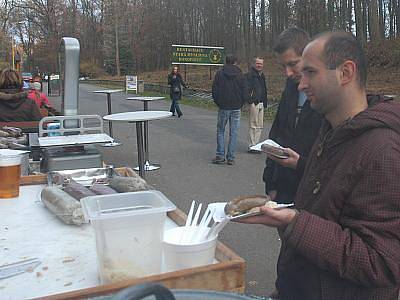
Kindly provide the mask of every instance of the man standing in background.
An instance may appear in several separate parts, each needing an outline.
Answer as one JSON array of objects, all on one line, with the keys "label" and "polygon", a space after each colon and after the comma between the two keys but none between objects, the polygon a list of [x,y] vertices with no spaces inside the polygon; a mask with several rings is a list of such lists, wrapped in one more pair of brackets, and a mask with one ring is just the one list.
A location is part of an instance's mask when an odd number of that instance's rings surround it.
[{"label": "man standing in background", "polygon": [[259,142],[263,127],[264,107],[267,107],[267,89],[266,80],[263,71],[264,59],[260,57],[255,57],[249,72],[245,74],[247,82],[249,97],[249,142],[248,153],[260,153],[259,151],[250,149],[251,147],[255,145]]},{"label": "man standing in background", "polygon": [[[241,70],[236,64],[237,60],[236,56],[230,54],[226,56],[226,64],[216,73],[212,87],[212,94],[214,101],[218,107],[217,136],[217,143],[216,156],[211,162],[215,164],[224,164],[225,162],[229,165],[233,165],[234,163],[237,139],[237,132],[240,126],[241,109],[246,100],[247,95],[245,79]],[[225,144],[224,139],[225,127],[229,121],[229,142],[225,161]]]},{"label": "man standing in background", "polygon": [[321,115],[312,109],[308,100],[304,92],[299,92],[298,87],[301,77],[301,56],[304,48],[310,40],[308,33],[301,29],[296,27],[290,27],[282,32],[278,37],[274,47],[277,56],[280,63],[283,67],[287,79],[285,88],[282,94],[277,113],[268,137],[282,146],[293,149],[300,154],[300,159],[295,170],[289,167],[282,166],[270,159],[267,159],[263,177],[265,184],[265,191],[273,200],[279,203],[292,203],[299,183],[303,173],[307,157],[318,134],[322,119]]}]

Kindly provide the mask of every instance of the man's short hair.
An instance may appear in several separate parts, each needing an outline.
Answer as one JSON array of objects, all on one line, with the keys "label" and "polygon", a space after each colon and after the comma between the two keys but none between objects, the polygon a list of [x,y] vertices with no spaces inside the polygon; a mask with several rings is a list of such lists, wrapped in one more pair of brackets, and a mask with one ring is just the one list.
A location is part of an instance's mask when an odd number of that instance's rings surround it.
[{"label": "man's short hair", "polygon": [[252,61],[253,66],[254,65],[257,59],[262,60],[263,60],[265,59],[261,56],[254,56],[253,60]]},{"label": "man's short hair", "polygon": [[319,35],[315,38],[321,37],[326,39],[321,57],[327,68],[333,70],[335,69],[347,60],[351,60],[355,63],[358,73],[358,80],[360,87],[365,88],[367,79],[367,63],[364,51],[360,43],[354,35],[348,32],[339,31],[337,32],[330,32]]},{"label": "man's short hair", "polygon": [[227,65],[228,64],[232,65],[235,64],[237,62],[237,58],[236,55],[229,53],[231,54],[227,54],[225,60]]},{"label": "man's short hair", "polygon": [[21,75],[15,70],[8,68],[4,68],[0,73],[0,89],[14,89],[21,90],[23,85],[23,80]]},{"label": "man's short hair", "polygon": [[310,37],[308,33],[299,27],[294,26],[286,29],[280,33],[275,42],[273,49],[275,53],[281,54],[291,48],[295,51],[297,55],[301,56],[303,51],[305,47],[310,41]]}]

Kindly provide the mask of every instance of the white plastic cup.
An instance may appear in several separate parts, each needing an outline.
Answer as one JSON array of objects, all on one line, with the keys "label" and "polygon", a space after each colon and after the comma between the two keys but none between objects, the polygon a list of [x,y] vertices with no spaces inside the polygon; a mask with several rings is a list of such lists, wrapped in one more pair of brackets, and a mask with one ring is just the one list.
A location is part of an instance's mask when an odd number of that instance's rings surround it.
[{"label": "white plastic cup", "polygon": [[199,243],[181,244],[181,236],[188,227],[177,227],[175,228],[169,229],[164,232],[163,249],[163,272],[170,272],[182,269],[191,268],[211,264],[214,262],[217,241],[217,237],[215,236],[205,241]]}]

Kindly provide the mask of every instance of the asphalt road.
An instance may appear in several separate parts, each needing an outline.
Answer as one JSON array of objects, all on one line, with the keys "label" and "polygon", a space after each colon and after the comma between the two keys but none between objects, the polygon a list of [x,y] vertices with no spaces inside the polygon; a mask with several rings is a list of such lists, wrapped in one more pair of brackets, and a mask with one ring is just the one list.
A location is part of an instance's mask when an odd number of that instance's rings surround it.
[{"label": "asphalt road", "polygon": [[[150,161],[160,163],[161,169],[146,173],[147,182],[162,192],[182,210],[187,213],[193,199],[205,204],[212,202],[227,201],[240,195],[263,194],[265,189],[262,180],[262,174],[266,157],[262,154],[247,154],[247,140],[248,120],[242,117],[238,138],[236,158],[236,165],[211,165],[211,159],[215,156],[216,142],[216,112],[190,106],[182,105],[182,110],[184,114],[182,118],[172,117],[167,119],[152,121],[149,125],[149,139]],[[279,239],[275,230],[259,225],[232,224],[227,225],[221,233],[219,239],[246,260],[247,266],[246,278],[248,294],[266,295],[273,290],[276,276],[276,262],[280,245]],[[133,124],[121,123],[113,123],[114,138],[124,143],[121,147],[105,148],[99,147],[103,155],[104,161],[115,166],[128,166],[133,167],[137,165],[136,131]],[[79,93],[79,114],[97,114],[103,116],[107,114],[106,95],[91,93],[100,87],[87,84],[80,84]],[[125,93],[112,94],[112,113],[143,110],[143,102],[127,101]],[[162,100],[149,103],[149,110],[162,110],[169,111],[170,102]],[[267,137],[270,124],[266,124],[262,135],[262,139]],[[60,104],[59,98],[49,97],[57,108]],[[108,126],[105,121],[105,129],[108,133]]]}]

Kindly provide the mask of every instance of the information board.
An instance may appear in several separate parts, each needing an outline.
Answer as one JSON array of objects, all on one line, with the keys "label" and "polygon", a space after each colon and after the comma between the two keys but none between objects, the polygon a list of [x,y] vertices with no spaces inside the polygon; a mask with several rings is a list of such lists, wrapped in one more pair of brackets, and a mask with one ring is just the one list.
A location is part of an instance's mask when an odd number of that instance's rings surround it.
[{"label": "information board", "polygon": [[225,56],[225,51],[224,47],[192,46],[194,45],[171,45],[171,64],[179,64],[198,65],[221,66],[224,64]]},{"label": "information board", "polygon": [[138,80],[137,76],[127,75],[126,76],[126,94],[129,91],[135,91],[137,94],[138,90]]}]

